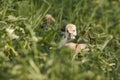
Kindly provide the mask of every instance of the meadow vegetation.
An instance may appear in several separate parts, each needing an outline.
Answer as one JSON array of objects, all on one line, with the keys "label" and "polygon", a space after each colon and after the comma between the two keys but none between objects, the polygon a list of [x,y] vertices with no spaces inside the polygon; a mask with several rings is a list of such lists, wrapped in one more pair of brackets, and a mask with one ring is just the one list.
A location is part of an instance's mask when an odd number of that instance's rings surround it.
[{"label": "meadow vegetation", "polygon": [[[120,23],[120,0],[0,0],[0,80],[120,80]],[[78,55],[77,54],[72,62],[72,57],[74,56],[74,52],[73,52],[68,48],[64,46],[59,50],[58,45],[63,36],[62,27],[69,23],[74,23],[77,27],[77,34],[76,39],[72,42],[81,43],[85,43],[89,45],[89,51],[81,51]],[[49,13],[54,16],[55,20],[56,20],[54,24],[52,23],[45,23],[45,19],[44,16]]]}]

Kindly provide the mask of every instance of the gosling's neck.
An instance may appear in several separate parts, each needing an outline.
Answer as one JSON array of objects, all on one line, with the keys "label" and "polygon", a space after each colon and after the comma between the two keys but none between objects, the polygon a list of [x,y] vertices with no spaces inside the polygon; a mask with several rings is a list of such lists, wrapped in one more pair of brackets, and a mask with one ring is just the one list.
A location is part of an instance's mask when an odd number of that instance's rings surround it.
[{"label": "gosling's neck", "polygon": [[67,35],[66,37],[65,37],[61,40],[59,44],[59,48],[60,48],[66,44],[67,43],[71,41],[73,39],[69,39]]}]

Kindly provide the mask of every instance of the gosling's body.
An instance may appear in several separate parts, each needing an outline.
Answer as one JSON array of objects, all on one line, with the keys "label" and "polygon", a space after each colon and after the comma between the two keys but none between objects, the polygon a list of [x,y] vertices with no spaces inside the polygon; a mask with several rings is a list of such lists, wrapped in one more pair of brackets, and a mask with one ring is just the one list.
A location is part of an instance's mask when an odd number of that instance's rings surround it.
[{"label": "gosling's body", "polygon": [[79,44],[71,42],[70,41],[76,38],[74,37],[77,35],[76,26],[73,24],[68,24],[67,26],[66,24],[65,33],[65,37],[61,42],[60,41],[59,48],[63,46],[67,46],[68,47],[76,53],[78,53],[82,50],[84,50],[82,49],[88,50],[87,46],[89,45],[85,44]]},{"label": "gosling's body", "polygon": [[65,46],[69,47],[71,49],[76,53],[78,53],[82,50],[88,51],[90,49],[86,48],[89,46],[86,44],[78,44],[71,42],[70,43],[66,43]]}]

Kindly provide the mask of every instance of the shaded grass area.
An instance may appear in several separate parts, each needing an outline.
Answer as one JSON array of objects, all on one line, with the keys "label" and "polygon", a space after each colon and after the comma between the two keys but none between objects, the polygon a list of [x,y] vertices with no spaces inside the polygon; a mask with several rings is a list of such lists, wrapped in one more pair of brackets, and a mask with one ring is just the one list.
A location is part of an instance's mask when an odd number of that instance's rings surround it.
[{"label": "shaded grass area", "polygon": [[[120,78],[120,50],[120,0],[37,0],[0,0],[0,57],[0,80],[119,80]],[[60,49],[57,48],[60,41],[62,37],[61,29],[68,23],[72,23],[76,25],[78,34],[75,41],[76,43],[79,38],[81,40],[77,43],[85,43],[89,44],[90,49],[91,50],[87,52],[83,51],[79,53],[76,57],[74,61],[71,60],[74,54],[71,50],[64,46]],[[52,14],[56,20],[55,24],[46,23],[44,27],[41,27],[44,22],[44,17],[47,13]]]}]

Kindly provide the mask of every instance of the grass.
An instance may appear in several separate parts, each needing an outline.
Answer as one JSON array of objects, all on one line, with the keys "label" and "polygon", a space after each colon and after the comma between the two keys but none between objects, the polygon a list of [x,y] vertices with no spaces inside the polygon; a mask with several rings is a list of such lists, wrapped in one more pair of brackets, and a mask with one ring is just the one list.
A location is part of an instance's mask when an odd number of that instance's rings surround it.
[{"label": "grass", "polygon": [[[118,0],[0,0],[0,57],[0,80],[120,80],[120,42],[120,1]],[[85,43],[89,44],[90,49],[91,50],[87,52],[83,51],[76,56],[74,61],[72,61],[73,53],[69,48],[65,47],[58,49],[58,44],[62,38],[61,28],[65,25],[69,23],[72,23],[76,25],[78,34],[77,39],[73,42],[77,42],[78,38],[81,40],[77,43]],[[56,20],[55,24],[46,24],[42,29],[41,27],[44,22],[44,17],[47,13],[52,14]]]}]

